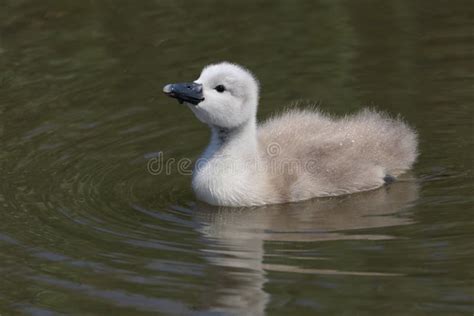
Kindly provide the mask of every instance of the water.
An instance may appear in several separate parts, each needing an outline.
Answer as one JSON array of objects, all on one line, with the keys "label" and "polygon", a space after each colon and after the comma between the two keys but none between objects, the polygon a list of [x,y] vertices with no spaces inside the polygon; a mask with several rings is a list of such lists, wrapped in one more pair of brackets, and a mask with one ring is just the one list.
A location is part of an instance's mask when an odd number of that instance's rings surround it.
[{"label": "water", "polygon": [[[305,315],[324,314],[369,315],[472,315],[474,310],[473,183],[473,6],[470,1],[300,1],[288,2],[146,1],[62,1],[2,0],[0,18],[0,315],[55,315],[59,314],[182,315],[234,314]],[[296,101],[319,103],[323,110],[337,114],[349,113],[368,105],[402,116],[419,131],[421,155],[413,171],[404,180],[376,191],[337,198],[250,209],[215,208],[196,201],[190,188],[190,177],[172,169],[170,174],[152,175],[146,167],[156,157],[196,159],[208,140],[208,131],[186,108],[160,94],[164,83],[196,79],[202,66],[221,60],[237,61],[253,70],[262,83],[260,119]]]}]

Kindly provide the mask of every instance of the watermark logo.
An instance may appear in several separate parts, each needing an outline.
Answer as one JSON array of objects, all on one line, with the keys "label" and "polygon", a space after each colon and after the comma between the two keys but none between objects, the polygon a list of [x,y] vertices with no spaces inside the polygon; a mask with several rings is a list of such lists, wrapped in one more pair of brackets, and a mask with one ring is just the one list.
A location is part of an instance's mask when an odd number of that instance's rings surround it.
[{"label": "watermark logo", "polygon": [[277,143],[272,142],[267,146],[266,151],[269,156],[274,157],[279,156],[281,153],[281,146]]},{"label": "watermark logo", "polygon": [[[282,154],[282,148],[280,144],[274,142],[269,144],[266,148],[266,156],[257,158],[257,157],[245,159],[228,156],[218,156],[212,158],[212,170],[217,173],[229,175],[234,174],[241,174],[243,170],[259,173],[262,172],[278,175],[291,175],[305,173],[315,173],[318,169],[318,164],[316,159],[307,159],[285,158]],[[195,172],[208,167],[211,161],[205,158],[199,158],[193,164],[193,160],[189,158],[182,158],[178,159],[171,157],[166,159],[163,152],[158,152],[152,157],[148,159],[146,167],[147,172],[152,175],[172,175],[176,173],[187,176],[191,176]]]}]

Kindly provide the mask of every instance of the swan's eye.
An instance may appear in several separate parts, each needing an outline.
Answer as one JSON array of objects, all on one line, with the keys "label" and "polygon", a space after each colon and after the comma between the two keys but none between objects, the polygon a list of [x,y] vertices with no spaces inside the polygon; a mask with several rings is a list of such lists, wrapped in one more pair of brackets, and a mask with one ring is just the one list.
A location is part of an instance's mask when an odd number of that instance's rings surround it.
[{"label": "swan's eye", "polygon": [[219,92],[221,93],[225,91],[226,89],[224,85],[217,85],[214,89]]}]

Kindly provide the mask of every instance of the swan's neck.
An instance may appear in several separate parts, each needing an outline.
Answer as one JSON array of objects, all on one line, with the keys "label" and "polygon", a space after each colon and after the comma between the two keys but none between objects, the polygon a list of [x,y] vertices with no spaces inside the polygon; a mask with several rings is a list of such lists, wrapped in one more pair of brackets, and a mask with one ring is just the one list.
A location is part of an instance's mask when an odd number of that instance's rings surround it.
[{"label": "swan's neck", "polygon": [[211,140],[208,147],[210,158],[215,155],[230,155],[237,159],[240,157],[251,158],[257,154],[257,128],[255,118],[248,121],[237,127],[231,128],[227,128],[215,126],[211,126]]},{"label": "swan's neck", "polygon": [[257,131],[256,120],[254,119],[236,128],[228,129],[211,126],[212,134],[210,143],[206,150],[196,164],[195,171],[193,175],[193,188],[198,198],[208,203],[216,205],[231,205],[235,206],[242,205],[243,201],[250,205],[263,203],[261,198],[266,179],[260,175],[259,171],[260,159],[258,151]]}]

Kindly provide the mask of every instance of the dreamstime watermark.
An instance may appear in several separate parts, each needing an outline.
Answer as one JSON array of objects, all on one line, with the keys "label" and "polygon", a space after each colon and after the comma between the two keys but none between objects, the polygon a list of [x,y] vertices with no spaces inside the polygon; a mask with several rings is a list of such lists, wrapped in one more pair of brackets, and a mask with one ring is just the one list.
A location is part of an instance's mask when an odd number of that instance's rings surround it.
[{"label": "dreamstime watermark", "polygon": [[177,173],[181,175],[192,176],[194,172],[199,171],[211,166],[214,172],[223,172],[227,174],[240,174],[244,170],[257,173],[264,172],[268,174],[281,175],[279,174],[294,175],[304,173],[313,173],[318,170],[318,164],[316,159],[307,159],[305,160],[293,158],[288,158],[283,154],[281,146],[277,143],[270,143],[266,148],[266,154],[258,157],[248,158],[238,158],[231,156],[222,155],[214,156],[210,159],[206,158],[199,158],[193,164],[193,160],[189,158],[183,158],[177,159],[172,157],[168,158],[164,156],[163,152],[159,152],[155,157],[148,159],[146,169],[149,174],[154,175],[173,175]]}]

